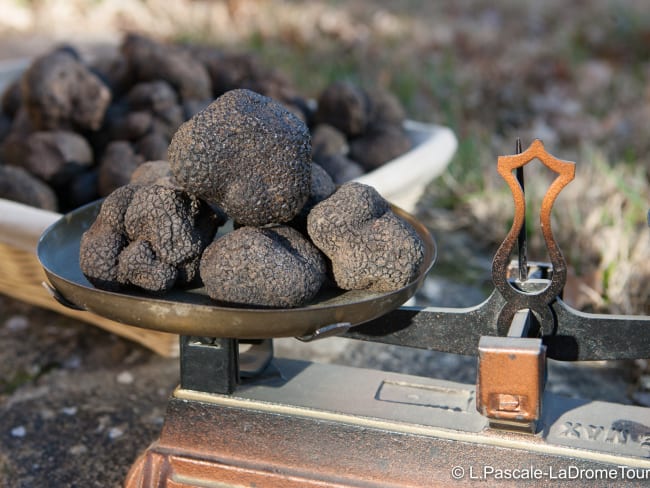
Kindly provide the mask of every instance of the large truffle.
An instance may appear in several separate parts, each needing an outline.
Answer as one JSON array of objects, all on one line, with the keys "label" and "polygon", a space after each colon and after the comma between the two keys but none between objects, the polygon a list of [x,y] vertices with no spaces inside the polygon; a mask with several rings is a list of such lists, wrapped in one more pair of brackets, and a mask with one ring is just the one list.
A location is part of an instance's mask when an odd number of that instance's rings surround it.
[{"label": "large truffle", "polygon": [[333,276],[338,287],[345,289],[365,289],[373,291],[384,292],[395,290],[407,285],[416,278],[424,258],[424,245],[418,234],[411,226],[392,211],[388,202],[382,198],[373,187],[354,182],[350,182],[343,185],[331,196],[314,207],[308,217],[308,233],[315,245],[331,260]]},{"label": "large truffle", "polygon": [[305,124],[281,105],[271,99],[248,90],[241,89],[227,92],[180,127],[170,143],[168,154],[173,176],[180,186],[219,206],[238,224],[254,226],[288,222],[301,210],[310,193],[311,170],[311,151],[309,130]]},{"label": "large truffle", "polygon": [[287,308],[300,306],[315,297],[326,278],[326,267],[324,259],[316,248],[296,230],[286,225],[267,228],[241,227],[215,240],[205,251],[201,260],[200,273],[208,295],[213,299],[231,304],[259,307],[272,307]]},{"label": "large truffle", "polygon": [[80,253],[80,266],[83,273],[96,287],[113,290],[131,285],[153,292],[166,292],[174,285],[183,286],[191,284],[198,278],[198,268],[201,253],[212,240],[219,222],[209,206],[195,197],[180,190],[159,185],[144,186],[127,185],[117,189],[106,198],[96,219],[90,228],[82,235]]},{"label": "large truffle", "polygon": [[28,68],[21,81],[21,98],[27,109],[33,126],[40,130],[65,129],[98,130],[101,126],[104,114],[111,100],[111,95],[108,87],[67,49],[59,49],[39,58]]}]

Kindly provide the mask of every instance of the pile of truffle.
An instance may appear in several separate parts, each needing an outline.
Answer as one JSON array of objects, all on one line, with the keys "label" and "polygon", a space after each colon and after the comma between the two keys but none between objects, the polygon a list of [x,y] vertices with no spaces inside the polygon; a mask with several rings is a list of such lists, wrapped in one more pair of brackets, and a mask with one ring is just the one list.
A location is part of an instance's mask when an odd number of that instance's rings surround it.
[{"label": "pile of truffle", "polygon": [[0,197],[19,201],[37,207],[64,212],[108,194],[130,181],[132,173],[146,161],[167,160],[167,149],[173,135],[180,125],[221,95],[232,89],[245,88],[273,98],[307,124],[314,138],[313,156],[338,184],[373,169],[409,149],[410,142],[402,127],[404,112],[394,96],[386,92],[366,91],[350,83],[335,82],[321,93],[315,106],[299,94],[284,74],[262,66],[252,55],[224,53],[213,48],[193,45],[167,45],[139,35],[127,35],[116,52],[87,63],[72,47],[60,47],[34,60],[21,78],[10,85],[2,95],[0,110]]},{"label": "pile of truffle", "polygon": [[[173,136],[168,151],[169,163],[135,176],[133,182],[111,193],[103,204],[95,222],[81,239],[80,268],[92,283],[101,288],[116,289],[134,286],[162,294],[175,286],[195,286],[202,282],[209,296],[221,303],[242,306],[287,308],[301,306],[314,299],[323,286],[334,285],[344,290],[361,289],[382,292],[398,289],[415,280],[424,259],[424,246],[416,230],[392,211],[390,206],[372,187],[352,182],[337,186],[320,166],[312,161],[311,137],[306,123],[285,107],[272,99],[246,89],[236,89],[227,92],[180,126]],[[223,223],[224,213],[234,222],[234,230],[218,236],[215,229]]]}]

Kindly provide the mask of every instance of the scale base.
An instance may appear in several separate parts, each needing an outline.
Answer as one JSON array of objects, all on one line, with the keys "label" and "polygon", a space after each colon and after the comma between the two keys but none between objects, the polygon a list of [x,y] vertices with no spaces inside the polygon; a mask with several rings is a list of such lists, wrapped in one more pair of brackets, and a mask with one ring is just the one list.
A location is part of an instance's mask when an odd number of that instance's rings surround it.
[{"label": "scale base", "polygon": [[126,488],[163,487],[381,487],[446,486],[485,480],[511,480],[513,486],[531,478],[537,486],[546,486],[550,480],[570,479],[575,486],[611,486],[621,479],[644,486],[650,478],[650,429],[645,408],[564,398],[545,394],[543,415],[535,435],[489,429],[487,419],[475,411],[475,386],[371,370],[276,359],[264,375],[241,385],[233,395],[210,394],[178,388],[170,399],[162,434],[134,464],[125,483]]}]

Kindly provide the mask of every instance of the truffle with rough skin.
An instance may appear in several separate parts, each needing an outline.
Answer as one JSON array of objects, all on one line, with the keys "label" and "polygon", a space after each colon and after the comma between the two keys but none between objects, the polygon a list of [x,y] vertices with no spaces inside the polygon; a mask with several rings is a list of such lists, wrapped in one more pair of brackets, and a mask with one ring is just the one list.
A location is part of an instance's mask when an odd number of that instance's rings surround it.
[{"label": "truffle with rough skin", "polygon": [[331,261],[334,281],[342,289],[366,289],[371,291],[386,292],[404,287],[416,278],[424,258],[424,244],[414,229],[392,211],[388,202],[372,187],[354,182],[350,182],[343,185],[331,196],[314,207],[308,217],[308,234],[312,241]]},{"label": "truffle with rough skin", "polygon": [[183,49],[173,45],[164,45],[146,37],[135,34],[129,34],[124,40],[121,46],[121,51],[126,58],[132,79],[137,82],[144,81],[166,80],[177,92],[183,101],[194,99],[202,100],[212,97],[211,80],[204,66]]},{"label": "truffle with rough skin", "polygon": [[328,156],[321,156],[316,159],[315,160],[331,177],[335,184],[339,185],[354,179],[364,174],[364,168],[356,162],[341,154],[333,154]]},{"label": "truffle with rough skin", "polygon": [[49,183],[58,183],[69,178],[75,173],[88,169],[92,164],[93,160],[92,149],[85,139],[77,133],[66,131],[37,131],[26,136],[13,132],[6,138],[2,145],[2,156],[5,163],[23,167],[32,174]]},{"label": "truffle with rough skin", "polygon": [[302,232],[306,232],[307,218],[309,213],[314,206],[321,201],[327,198],[336,191],[336,185],[330,176],[321,166],[316,163],[312,163],[311,186],[310,196],[305,204],[299,214],[288,224]]},{"label": "truffle with rough skin", "polygon": [[33,126],[39,130],[69,129],[90,130],[98,130],[101,126],[105,112],[111,100],[111,95],[108,87],[67,49],[57,49],[35,60],[23,75],[21,83],[21,99],[27,110]]},{"label": "truffle with rough skin", "polygon": [[200,256],[207,245],[212,241],[218,225],[222,224],[206,203],[183,191],[160,185],[139,186],[130,184],[117,189],[106,198],[96,219],[89,229],[82,235],[80,251],[80,268],[89,281],[99,288],[117,290],[125,286],[135,286],[151,292],[165,292],[174,286],[187,286],[197,279]]},{"label": "truffle with rough skin", "polygon": [[154,160],[152,161],[148,161],[140,165],[131,175],[130,183],[144,185],[157,184],[165,186],[174,186],[174,182],[172,180],[169,162],[165,160]]},{"label": "truffle with rough skin", "polygon": [[201,259],[200,274],[209,296],[213,299],[231,304],[258,307],[291,308],[303,305],[315,297],[326,279],[326,265],[323,256],[306,238],[293,228],[286,226],[276,226],[266,228],[242,227],[216,239],[205,251]]},{"label": "truffle with rough skin", "polygon": [[80,268],[91,283],[101,289],[116,290],[120,288],[120,284],[117,280],[119,255],[128,243],[124,226],[124,215],[135,191],[139,187],[135,185],[128,185],[119,188],[105,198],[101,206],[99,214],[89,229],[82,235],[80,245]]},{"label": "truffle with rough skin", "polygon": [[386,90],[378,88],[374,88],[365,90],[368,103],[368,119],[370,128],[374,128],[387,125],[391,125],[401,127],[406,118],[406,113],[403,106],[394,94]]},{"label": "truffle with rough skin", "polygon": [[142,156],[146,160],[152,161],[153,160],[166,160],[169,141],[166,137],[158,132],[152,132],[139,139],[135,144],[136,152]]},{"label": "truffle with rough skin", "polygon": [[106,148],[99,163],[98,191],[101,196],[106,196],[121,186],[129,183],[132,174],[144,161],[143,157],[136,153],[132,145],[127,141],[113,141]]},{"label": "truffle with rough skin", "polygon": [[410,139],[406,133],[400,126],[386,125],[372,130],[350,142],[350,158],[357,162],[367,171],[371,171],[378,168],[385,163],[405,153],[411,148],[412,144]]},{"label": "truffle with rough skin", "polygon": [[311,151],[309,130],[305,124],[281,105],[269,98],[247,90],[240,89],[227,92],[180,127],[173,137],[168,150],[168,156],[175,181],[183,188],[220,207],[238,224],[254,226],[287,222],[297,215],[309,197],[311,180]]},{"label": "truffle with rough skin", "polygon": [[318,98],[318,105],[315,116],[316,122],[319,124],[323,123],[328,124],[336,128],[348,136],[357,136],[364,132],[368,123],[368,103],[366,95],[364,91],[353,83],[342,81],[336,81],[324,89]]},{"label": "truffle with rough skin", "polygon": [[56,195],[50,187],[40,180],[33,176],[24,169],[19,167],[9,166],[0,164],[0,198],[11,200],[42,209],[54,211],[58,211],[57,199]]},{"label": "truffle with rough skin", "polygon": [[150,113],[152,120],[152,125],[151,130],[159,133],[170,139],[175,131],[185,120],[183,107],[179,103],[177,95],[170,84],[161,80],[139,83],[129,90],[126,99],[129,108],[134,111],[144,111]]},{"label": "truffle with rough skin", "polygon": [[344,155],[348,153],[349,147],[345,134],[329,124],[319,124],[312,129],[312,154],[315,160],[335,154]]}]

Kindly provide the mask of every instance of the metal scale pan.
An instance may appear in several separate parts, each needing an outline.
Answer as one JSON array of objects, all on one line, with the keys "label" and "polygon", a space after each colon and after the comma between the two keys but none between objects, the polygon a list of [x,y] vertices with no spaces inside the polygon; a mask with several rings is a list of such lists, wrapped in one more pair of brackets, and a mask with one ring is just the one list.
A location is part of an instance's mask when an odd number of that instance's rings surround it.
[{"label": "metal scale pan", "polygon": [[[287,309],[246,308],[222,305],[210,299],[202,288],[178,290],[159,296],[133,291],[122,293],[111,292],[95,288],[85,277],[79,267],[79,250],[81,236],[91,225],[99,211],[102,202],[94,202],[65,215],[46,230],[39,241],[37,251],[38,257],[52,286],[56,298],[72,306],[130,325],[183,335],[246,339],[261,339],[277,337],[308,336],[329,325],[345,323],[354,326],[379,317],[397,308],[414,295],[435,261],[436,247],[433,239],[427,229],[412,216],[398,208],[392,209],[401,217],[411,224],[424,242],[425,257],[417,278],[406,286],[388,293],[379,293],[359,290],[348,291],[332,288],[322,290],[315,299],[303,307]],[[228,225],[218,231],[222,234],[232,227]]]}]

